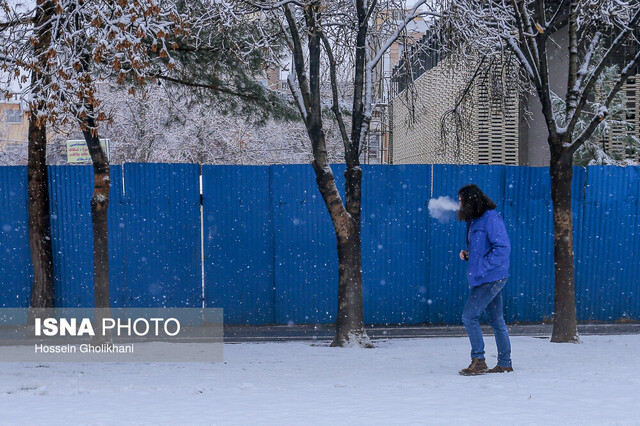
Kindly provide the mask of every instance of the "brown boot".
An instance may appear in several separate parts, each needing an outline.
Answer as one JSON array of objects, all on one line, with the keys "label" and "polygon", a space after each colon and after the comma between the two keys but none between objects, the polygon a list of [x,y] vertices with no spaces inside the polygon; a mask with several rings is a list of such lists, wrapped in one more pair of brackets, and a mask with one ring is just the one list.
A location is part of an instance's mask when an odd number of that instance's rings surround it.
[{"label": "brown boot", "polygon": [[459,374],[467,376],[473,375],[477,375],[482,374],[486,372],[488,368],[484,359],[472,358],[472,361],[469,367],[459,371]]},{"label": "brown boot", "polygon": [[513,368],[511,367],[504,367],[497,365],[495,367],[486,371],[488,373],[496,373],[513,372]]}]

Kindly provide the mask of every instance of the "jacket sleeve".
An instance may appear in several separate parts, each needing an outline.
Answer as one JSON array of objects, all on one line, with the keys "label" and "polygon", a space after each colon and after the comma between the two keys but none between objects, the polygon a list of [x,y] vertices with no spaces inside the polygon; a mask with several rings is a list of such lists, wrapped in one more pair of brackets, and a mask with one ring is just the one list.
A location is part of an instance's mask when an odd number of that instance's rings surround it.
[{"label": "jacket sleeve", "polygon": [[484,267],[489,270],[504,264],[508,264],[511,247],[504,222],[498,214],[495,214],[488,218],[486,227],[487,237],[490,243],[491,247],[490,251],[486,254],[482,261]]},{"label": "jacket sleeve", "polygon": [[465,241],[465,246],[467,250],[469,249],[470,241],[469,242],[469,237],[470,223],[468,222],[466,222]]}]

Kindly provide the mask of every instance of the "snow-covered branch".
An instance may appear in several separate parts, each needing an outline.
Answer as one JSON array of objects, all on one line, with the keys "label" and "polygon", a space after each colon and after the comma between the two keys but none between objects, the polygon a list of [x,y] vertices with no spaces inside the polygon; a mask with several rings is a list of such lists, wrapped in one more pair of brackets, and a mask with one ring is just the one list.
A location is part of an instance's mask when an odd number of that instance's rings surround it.
[{"label": "snow-covered branch", "polygon": [[[292,10],[288,3],[283,6],[285,16],[288,26],[287,30],[289,31],[290,39],[293,45],[292,55],[294,60],[295,72],[297,76],[299,87],[294,93],[294,97],[298,100],[302,99],[303,103],[298,106],[305,107],[300,110],[304,110],[303,118],[306,120],[309,113],[310,103],[310,92],[309,83],[305,69],[304,52],[298,26]],[[291,87],[292,80],[288,80]]]},{"label": "snow-covered branch", "polygon": [[337,121],[345,150],[349,149],[349,144],[350,142],[340,105],[338,89],[336,66],[336,62],[330,42],[324,33],[320,33],[325,51],[328,57],[330,72],[330,76],[332,96],[332,111],[333,111]]},{"label": "snow-covered branch", "polygon": [[620,75],[614,85],[607,94],[604,102],[600,107],[595,115],[591,120],[589,124],[573,141],[569,147],[571,152],[575,152],[591,135],[596,128],[605,118],[609,112],[609,108],[612,102],[633,71],[640,65],[640,48],[633,59],[621,70]]},{"label": "snow-covered branch", "polygon": [[367,68],[372,70],[377,64],[385,53],[388,51],[392,44],[396,42],[409,23],[416,19],[419,16],[429,15],[435,17],[440,17],[441,15],[435,12],[419,11],[419,8],[426,4],[428,0],[418,0],[404,18],[393,34],[389,37],[387,39],[378,50],[375,56],[367,64]]},{"label": "snow-covered branch", "polygon": [[297,84],[293,73],[288,75],[287,80],[288,85],[304,122],[306,123],[308,119],[308,115],[307,110],[304,104],[303,96],[300,89]]},{"label": "snow-covered branch", "polygon": [[[4,71],[1,91],[6,91],[17,86],[22,87],[22,96],[29,101],[32,113],[37,115],[38,120],[45,121],[53,125],[80,118],[89,114],[88,101],[95,109],[95,120],[102,121],[105,116],[99,109],[100,102],[95,96],[97,84],[113,74],[121,84],[143,85],[148,71],[156,57],[161,63],[171,56],[173,46],[169,45],[169,37],[183,34],[187,31],[173,3],[159,0],[137,0],[126,2],[107,0],[92,2],[81,2],[74,0],[62,0],[50,3],[44,2],[33,11],[26,13],[17,9],[23,6],[7,0],[2,0],[0,5],[7,15],[20,18],[11,20],[12,25],[3,27],[0,33],[0,71]],[[29,80],[29,75],[38,77]]]},{"label": "snow-covered branch", "polygon": [[[571,125],[574,125],[578,116],[587,102],[592,93],[596,83],[606,65],[610,62],[612,57],[628,39],[630,35],[637,26],[640,21],[640,6],[636,5],[635,13],[633,16],[608,46],[606,51],[596,66],[589,74],[583,85],[582,79],[576,81],[576,86],[569,89],[577,94],[578,102],[574,105],[568,105],[569,111],[568,119]],[[582,62],[580,70],[584,73],[590,66],[593,53],[600,40],[599,31],[593,36],[595,43],[592,42]]]},{"label": "snow-covered branch", "polygon": [[[450,0],[442,12],[443,17],[438,23],[446,35],[444,39],[448,51],[466,53],[473,58],[481,55],[504,56],[502,45],[515,53],[531,84],[536,89],[550,138],[566,148],[576,150],[576,145],[571,142],[576,125],[587,107],[593,115],[593,123],[583,128],[575,141],[579,144],[588,139],[590,133],[607,114],[607,103],[597,104],[592,102],[603,70],[615,60],[616,53],[630,43],[639,43],[632,34],[640,21],[640,3],[614,0],[606,0],[595,3],[587,0],[548,2],[541,0],[496,0],[486,3],[473,0]],[[568,84],[567,92],[563,94],[565,110],[558,112],[551,104],[551,83],[559,78],[567,78]],[[557,56],[558,49],[563,49],[569,60],[569,69],[566,77],[558,76],[558,70],[547,56],[548,51]],[[613,100],[626,78],[623,70],[608,97]],[[568,26],[569,41],[556,33],[561,26]]]}]

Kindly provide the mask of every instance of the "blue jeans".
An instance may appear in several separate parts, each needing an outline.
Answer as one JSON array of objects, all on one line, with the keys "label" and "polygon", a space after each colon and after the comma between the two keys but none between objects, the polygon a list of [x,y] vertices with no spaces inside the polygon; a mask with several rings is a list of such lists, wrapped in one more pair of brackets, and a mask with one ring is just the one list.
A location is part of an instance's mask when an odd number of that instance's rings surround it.
[{"label": "blue jeans", "polygon": [[498,365],[504,367],[511,367],[511,349],[509,337],[504,317],[503,310],[502,289],[508,280],[504,279],[473,287],[462,313],[462,320],[468,334],[471,345],[471,357],[474,358],[484,359],[484,344],[483,337],[479,321],[480,316],[483,310],[486,314],[488,322],[493,327],[498,353]]}]

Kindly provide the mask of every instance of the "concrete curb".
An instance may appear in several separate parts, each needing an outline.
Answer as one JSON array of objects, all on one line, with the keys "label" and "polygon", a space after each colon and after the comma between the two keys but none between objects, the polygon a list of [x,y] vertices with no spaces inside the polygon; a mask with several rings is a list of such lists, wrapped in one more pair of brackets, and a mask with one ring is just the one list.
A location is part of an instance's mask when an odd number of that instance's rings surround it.
[{"label": "concrete curb", "polygon": [[[321,340],[331,340],[334,335],[334,326],[328,325],[284,325],[280,326],[224,326],[224,339],[225,343]],[[466,332],[463,326],[455,325],[447,326],[414,325],[410,326],[369,326],[365,327],[370,338],[375,339],[402,338],[460,337],[466,337]],[[580,335],[617,335],[640,334],[640,323],[607,323],[605,324],[578,324],[578,331]],[[510,336],[528,336],[544,338],[550,338],[552,331],[552,324],[512,324],[508,325]],[[494,331],[489,327],[483,325],[483,334],[492,335]]]}]

